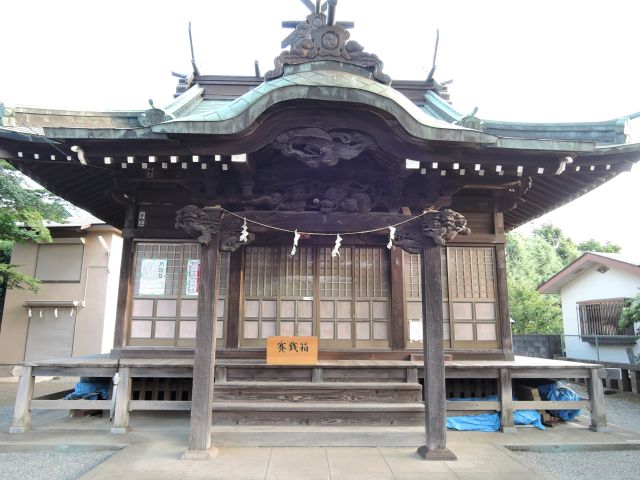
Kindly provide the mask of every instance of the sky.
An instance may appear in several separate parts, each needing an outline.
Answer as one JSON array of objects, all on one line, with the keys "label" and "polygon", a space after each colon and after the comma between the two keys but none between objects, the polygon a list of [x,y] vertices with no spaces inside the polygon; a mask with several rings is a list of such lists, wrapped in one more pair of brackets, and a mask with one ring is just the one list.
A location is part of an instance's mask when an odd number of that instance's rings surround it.
[{"label": "sky", "polygon": [[[479,118],[514,121],[569,122],[606,120],[640,112],[640,34],[637,29],[640,7],[638,0],[473,1],[451,0],[339,0],[336,19],[356,22],[350,36],[385,62],[384,71],[394,79],[424,79],[431,67],[436,30],[441,31],[435,77],[439,81],[453,80],[449,87],[453,107],[468,114],[477,106]],[[187,24],[191,20],[196,61],[201,73],[253,75],[253,62],[258,59],[262,73],[273,67],[273,59],[281,52],[280,41],[291,31],[280,28],[281,20],[303,20],[308,12],[299,0],[219,0],[179,2],[135,1],[20,0],[0,2],[0,101],[7,105],[31,105],[57,108],[109,110],[147,108],[149,98],[159,107],[171,101],[177,82],[170,72],[191,73]],[[534,222],[533,226],[551,221],[577,242],[590,238],[621,244],[625,254],[640,257],[640,222],[634,221],[633,210],[640,206],[640,165],[620,176],[579,199]],[[640,142],[640,119],[633,122],[636,140]],[[521,228],[529,233],[532,224]]]}]

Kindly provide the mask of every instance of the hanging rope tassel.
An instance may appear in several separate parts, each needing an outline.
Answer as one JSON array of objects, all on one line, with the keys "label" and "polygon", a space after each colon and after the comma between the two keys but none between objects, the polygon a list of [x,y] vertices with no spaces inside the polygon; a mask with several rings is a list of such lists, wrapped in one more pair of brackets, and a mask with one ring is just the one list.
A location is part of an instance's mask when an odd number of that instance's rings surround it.
[{"label": "hanging rope tassel", "polygon": [[239,238],[240,241],[246,243],[248,240],[248,236],[249,232],[248,231],[246,218],[244,218],[242,229]]},{"label": "hanging rope tassel", "polygon": [[395,236],[396,227],[392,226],[390,226],[388,227],[389,231],[389,240],[387,246],[388,249],[391,249],[393,245],[394,236]]},{"label": "hanging rope tassel", "polygon": [[338,234],[337,233],[335,244],[331,254],[332,257],[338,256],[340,255],[339,251],[340,245],[341,247],[342,237]]},{"label": "hanging rope tassel", "polygon": [[297,229],[295,229],[294,234],[293,246],[291,252],[291,256],[294,256],[297,250],[298,244],[298,242],[301,236],[298,232]]}]

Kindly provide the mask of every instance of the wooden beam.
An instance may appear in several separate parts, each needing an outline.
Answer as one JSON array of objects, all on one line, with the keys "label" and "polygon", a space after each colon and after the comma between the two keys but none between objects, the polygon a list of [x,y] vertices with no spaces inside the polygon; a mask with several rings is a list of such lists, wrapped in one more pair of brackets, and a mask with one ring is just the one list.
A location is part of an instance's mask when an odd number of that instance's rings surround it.
[{"label": "wooden beam", "polygon": [[435,244],[432,239],[424,236],[423,240],[422,263],[422,288],[423,338],[425,422],[426,444],[419,448],[417,453],[426,460],[455,460],[456,456],[446,448],[446,399],[443,339],[442,289],[441,280],[441,257],[440,246]]}]

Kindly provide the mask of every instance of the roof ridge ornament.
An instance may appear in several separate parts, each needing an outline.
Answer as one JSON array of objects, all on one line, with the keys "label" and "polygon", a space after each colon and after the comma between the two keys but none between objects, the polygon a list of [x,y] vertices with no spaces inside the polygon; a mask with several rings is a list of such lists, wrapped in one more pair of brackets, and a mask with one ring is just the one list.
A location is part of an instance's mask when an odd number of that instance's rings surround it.
[{"label": "roof ridge ornament", "polygon": [[[391,84],[391,78],[382,72],[383,63],[377,55],[365,52],[364,47],[354,40],[349,40],[350,34],[343,26],[333,21],[333,15],[328,16],[320,12],[314,12],[307,17],[306,21],[298,24],[295,30],[289,38],[290,49],[284,51],[274,59],[275,68],[265,74],[265,82],[283,76],[285,65],[298,65],[311,62],[332,60],[343,63],[355,65],[371,71],[374,79],[386,85]],[[336,2],[329,2],[330,14],[334,13]]]},{"label": "roof ridge ornament", "polygon": [[153,125],[159,124],[174,119],[172,115],[168,114],[162,109],[156,108],[152,99],[149,99],[149,105],[152,107],[138,116],[138,121],[142,127],[149,127]]}]

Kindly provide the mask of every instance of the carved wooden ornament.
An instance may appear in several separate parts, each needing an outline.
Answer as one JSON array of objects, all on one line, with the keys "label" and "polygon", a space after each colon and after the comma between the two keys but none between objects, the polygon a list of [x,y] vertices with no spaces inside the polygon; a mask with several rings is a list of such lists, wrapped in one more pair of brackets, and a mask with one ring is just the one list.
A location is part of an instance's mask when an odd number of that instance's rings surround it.
[{"label": "carved wooden ornament", "polygon": [[471,234],[471,230],[466,226],[467,220],[459,213],[449,209],[442,210],[424,215],[420,230],[411,230],[407,227],[396,233],[393,241],[393,245],[398,247],[409,253],[417,254],[422,252],[423,246],[423,238],[428,237],[438,246],[444,245],[448,241],[454,239],[458,234],[463,235],[467,235]]},{"label": "carved wooden ornament", "polygon": [[289,41],[291,49],[284,51],[274,59],[274,69],[265,74],[266,81],[283,76],[285,65],[297,65],[313,61],[321,61],[332,60],[359,66],[371,71],[374,79],[387,85],[391,83],[390,77],[382,72],[383,62],[374,54],[365,52],[363,46],[354,40],[349,41],[349,32],[339,24],[327,25],[327,17],[322,13],[313,13],[307,17],[306,22],[299,23]]},{"label": "carved wooden ornament", "polygon": [[192,235],[199,234],[197,241],[204,245],[208,245],[211,241],[213,237],[220,234],[221,223],[223,214],[223,210],[219,208],[211,208],[206,211],[194,205],[189,205],[177,211],[175,227],[183,229],[187,234]]}]

